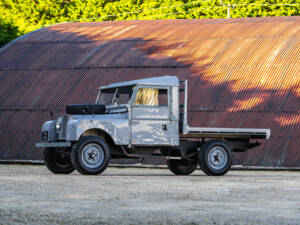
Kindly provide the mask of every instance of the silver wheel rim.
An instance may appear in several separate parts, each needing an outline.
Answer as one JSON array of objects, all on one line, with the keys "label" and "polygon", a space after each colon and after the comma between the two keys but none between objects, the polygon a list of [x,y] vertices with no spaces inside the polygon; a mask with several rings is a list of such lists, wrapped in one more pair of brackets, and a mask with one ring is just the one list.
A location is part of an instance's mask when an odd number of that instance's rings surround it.
[{"label": "silver wheel rim", "polygon": [[227,154],[225,149],[220,146],[216,146],[211,149],[208,155],[208,159],[210,166],[214,169],[218,170],[222,169],[226,166],[228,159]]},{"label": "silver wheel rim", "polygon": [[104,152],[101,146],[95,143],[90,143],[85,146],[82,151],[81,158],[83,163],[86,167],[91,168],[93,169],[98,167],[103,163],[104,159]]}]

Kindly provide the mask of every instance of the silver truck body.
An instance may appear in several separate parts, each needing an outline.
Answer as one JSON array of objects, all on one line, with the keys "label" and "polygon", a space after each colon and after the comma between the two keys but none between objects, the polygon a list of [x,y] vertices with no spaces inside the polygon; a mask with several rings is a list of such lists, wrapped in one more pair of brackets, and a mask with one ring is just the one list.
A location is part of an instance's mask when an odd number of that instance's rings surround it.
[{"label": "silver truck body", "polygon": [[107,167],[111,158],[136,158],[155,157],[167,159],[168,168],[176,175],[189,175],[199,166],[206,175],[222,176],[229,171],[232,161],[233,152],[240,151],[245,151],[261,145],[257,142],[250,142],[251,139],[268,139],[270,135],[270,129],[215,128],[209,127],[190,127],[187,123],[187,81],[179,81],[176,76],[164,76],[118,83],[101,87],[95,104],[68,105],[66,109],[67,115],[62,116],[55,120],[46,122],[42,127],[42,143],[37,143],[35,147],[44,147],[44,160],[48,169],[54,173],[71,174],[75,169],[83,175],[94,175],[102,173]]},{"label": "silver truck body", "polygon": [[[190,127],[187,123],[187,101],[188,97],[187,90],[187,81],[180,82],[176,76],[164,76],[125,82],[117,83],[102,87],[96,101],[98,103],[102,92],[122,87],[131,87],[133,91],[129,101],[125,104],[115,105],[106,105],[106,114],[80,115],[64,115],[53,121],[47,121],[42,127],[42,134],[47,133],[47,138],[43,137],[45,142],[41,143],[37,143],[36,147],[48,147],[71,146],[71,143],[79,140],[83,134],[99,130],[108,134],[113,141],[115,145],[119,145],[131,147],[134,146],[179,146],[179,142],[180,138],[235,138],[258,139],[268,139],[270,136],[270,129],[228,128],[206,127]],[[138,93],[138,90],[143,88],[164,90],[167,94],[167,105],[163,106],[142,105],[138,105],[134,103]],[[180,119],[180,111],[179,92],[184,90],[183,115],[182,121]],[[60,124],[60,128],[56,130],[56,124]],[[182,124],[182,129],[179,128]]]}]

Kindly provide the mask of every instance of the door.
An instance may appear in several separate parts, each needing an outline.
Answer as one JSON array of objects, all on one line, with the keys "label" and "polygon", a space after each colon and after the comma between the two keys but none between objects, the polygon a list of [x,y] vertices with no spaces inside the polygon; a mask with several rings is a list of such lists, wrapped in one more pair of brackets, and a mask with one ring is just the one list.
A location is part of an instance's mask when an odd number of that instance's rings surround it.
[{"label": "door", "polygon": [[170,95],[169,97],[170,88],[166,87],[159,88],[155,87],[147,86],[140,86],[136,92],[136,95],[132,106],[131,125],[131,145],[144,145],[142,146],[150,145],[156,146],[167,145],[171,145],[172,139],[173,139],[172,132],[171,126],[173,125],[170,118]]}]

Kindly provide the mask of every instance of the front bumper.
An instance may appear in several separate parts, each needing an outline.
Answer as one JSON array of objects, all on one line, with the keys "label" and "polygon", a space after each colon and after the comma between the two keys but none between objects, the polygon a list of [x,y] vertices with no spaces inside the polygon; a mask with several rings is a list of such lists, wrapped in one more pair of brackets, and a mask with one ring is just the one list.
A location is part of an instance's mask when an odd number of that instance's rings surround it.
[{"label": "front bumper", "polygon": [[71,142],[46,142],[42,143],[36,143],[36,147],[39,148],[45,148],[50,147],[48,148],[52,147],[54,148],[55,147],[71,147]]}]

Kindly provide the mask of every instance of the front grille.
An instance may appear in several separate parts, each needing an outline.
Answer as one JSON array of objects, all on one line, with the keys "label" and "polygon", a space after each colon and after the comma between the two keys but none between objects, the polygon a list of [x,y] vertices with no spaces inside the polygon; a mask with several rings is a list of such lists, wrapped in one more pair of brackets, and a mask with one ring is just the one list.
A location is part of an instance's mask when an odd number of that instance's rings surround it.
[{"label": "front grille", "polygon": [[48,139],[48,131],[43,131],[42,134],[42,140],[47,141]]},{"label": "front grille", "polygon": [[62,129],[61,127],[62,131],[61,134],[61,138],[65,138],[66,137],[66,133],[68,118],[68,116],[64,116],[62,122]]}]

